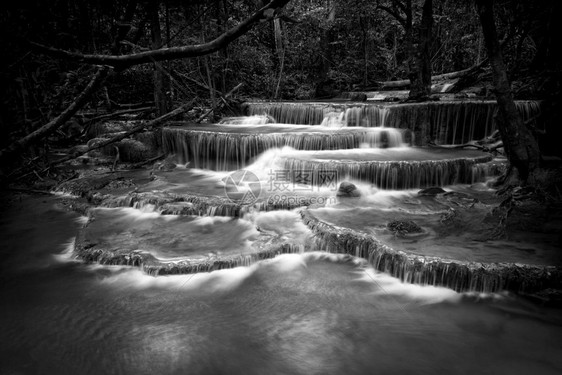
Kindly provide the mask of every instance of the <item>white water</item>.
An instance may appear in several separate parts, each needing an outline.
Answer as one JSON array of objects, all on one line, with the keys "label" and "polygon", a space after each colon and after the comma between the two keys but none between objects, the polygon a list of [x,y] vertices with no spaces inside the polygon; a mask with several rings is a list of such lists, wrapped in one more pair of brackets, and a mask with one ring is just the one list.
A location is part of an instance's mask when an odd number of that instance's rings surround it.
[{"label": "white water", "polygon": [[346,126],[346,122],[344,120],[345,112],[329,112],[325,114],[324,118],[321,123],[320,126],[324,127],[337,128],[345,127]]},{"label": "white water", "polygon": [[[375,270],[362,259],[351,258],[347,255],[321,252],[310,252],[302,254],[283,254],[271,259],[249,266],[204,273],[185,275],[173,275],[161,277],[153,277],[144,273],[140,270],[117,266],[103,266],[111,273],[98,281],[102,285],[107,285],[118,290],[142,290],[157,288],[180,292],[193,291],[202,291],[206,293],[212,293],[232,291],[238,288],[247,280],[266,269],[270,272],[288,277],[295,273],[304,271],[310,262],[350,263],[357,268],[354,272],[356,281],[369,285],[373,289],[370,293],[374,296],[382,295],[401,299],[407,303],[430,304],[436,304],[445,302],[454,303],[460,302],[464,295],[474,298],[506,298],[502,294],[466,293],[458,293],[446,288],[423,285],[408,284],[386,274]],[[98,272],[102,267],[98,265],[92,265],[88,267],[92,273]]]}]

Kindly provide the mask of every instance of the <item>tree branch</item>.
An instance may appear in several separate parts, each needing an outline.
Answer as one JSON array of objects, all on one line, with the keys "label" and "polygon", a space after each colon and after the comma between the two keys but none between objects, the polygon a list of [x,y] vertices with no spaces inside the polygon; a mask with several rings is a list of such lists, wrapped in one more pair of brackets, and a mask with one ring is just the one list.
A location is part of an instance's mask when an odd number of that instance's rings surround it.
[{"label": "tree branch", "polygon": [[402,17],[398,12],[391,8],[386,6],[380,5],[379,4],[378,8],[386,12],[392,16],[393,16],[405,29],[407,25],[405,17]]},{"label": "tree branch", "polygon": [[103,83],[110,72],[110,68],[106,67],[100,67],[92,79],[86,87],[70,106],[57,117],[48,123],[24,137],[12,143],[11,145],[0,151],[0,160],[4,159],[5,157],[25,148],[38,140],[50,135],[72,118],[75,113],[86,104],[90,97]]},{"label": "tree branch", "polygon": [[167,60],[171,60],[194,57],[206,55],[220,50],[233,41],[243,35],[261,21],[274,17],[275,10],[282,7],[287,4],[290,0],[273,0],[257,11],[251,16],[236,26],[228,30],[213,40],[204,44],[186,46],[165,48],[125,55],[113,55],[85,54],[78,53],[57,49],[33,42],[29,42],[32,47],[44,53],[52,56],[85,63],[92,64],[112,66],[118,70],[122,70],[135,65],[150,63]]},{"label": "tree branch", "polygon": [[188,103],[181,106],[172,111],[146,123],[143,123],[131,129],[112,138],[94,145],[83,151],[79,151],[50,163],[49,166],[43,172],[47,170],[53,166],[76,158],[93,150],[101,148],[122,140],[145,129],[148,129],[156,127],[160,125],[169,119],[182,113],[187,111],[193,107],[194,99]]}]

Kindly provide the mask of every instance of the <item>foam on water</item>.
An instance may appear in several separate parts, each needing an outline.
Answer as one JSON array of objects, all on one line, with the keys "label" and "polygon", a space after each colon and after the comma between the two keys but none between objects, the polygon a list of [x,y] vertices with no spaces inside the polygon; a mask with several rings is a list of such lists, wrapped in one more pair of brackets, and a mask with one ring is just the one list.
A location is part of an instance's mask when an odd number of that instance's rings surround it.
[{"label": "foam on water", "polygon": [[239,125],[261,125],[271,123],[276,121],[272,116],[266,115],[257,115],[239,117],[230,117],[222,119],[218,124]]},{"label": "foam on water", "polygon": [[173,215],[162,215],[156,209],[155,205],[149,204],[145,204],[139,207],[124,207],[114,208],[98,207],[94,209],[103,212],[115,212],[123,216],[123,220],[142,221],[150,220],[158,218],[162,218],[167,221],[177,220],[179,216]]},{"label": "foam on water", "polygon": [[192,223],[197,226],[200,226],[213,225],[217,223],[226,223],[233,220],[234,219],[230,217],[216,216],[204,216],[200,217],[195,217]]},{"label": "foam on water", "polygon": [[343,111],[339,111],[341,112],[330,112],[326,113],[324,118],[321,123],[320,126],[332,128],[339,128],[344,127],[347,125],[344,121],[345,112]]},{"label": "foam on water", "polygon": [[298,271],[307,269],[310,262],[320,262],[345,263],[355,268],[354,272],[357,276],[356,281],[373,285],[372,296],[387,296],[401,302],[407,303],[411,302],[422,305],[446,303],[460,303],[464,301],[497,301],[507,299],[508,295],[500,293],[459,293],[449,288],[406,283],[385,273],[374,270],[365,260],[344,254],[338,254],[315,251],[301,254],[282,254],[252,265],[214,271],[207,273],[200,273],[185,275],[172,275],[155,277],[148,275],[140,270],[130,267],[89,265],[88,269],[92,272],[98,273],[102,272],[103,276],[97,281],[102,285],[107,285],[117,289],[135,290],[158,289],[176,290],[180,293],[185,291],[222,292],[234,290],[251,277],[258,272],[267,269],[267,273],[284,274],[288,275]]},{"label": "foam on water", "polygon": [[281,210],[277,211],[269,211],[251,212],[243,217],[250,221],[259,228],[260,231],[267,233],[274,233],[287,241],[304,244],[311,236],[312,234],[310,230],[302,221],[298,210]]},{"label": "foam on water", "polygon": [[74,251],[76,240],[75,236],[74,238],[68,240],[64,245],[64,249],[63,251],[59,253],[53,254],[53,258],[57,261],[62,263],[71,262],[79,262],[74,256],[73,251],[74,253]]},{"label": "foam on water", "polygon": [[374,295],[385,295],[398,297],[424,304],[433,304],[445,302],[460,302],[462,299],[462,294],[448,288],[435,286],[404,283],[397,278],[391,276],[385,273],[379,272],[370,267],[367,267],[359,273],[359,280],[366,282],[373,283],[375,287]]},{"label": "foam on water", "polygon": [[284,170],[281,158],[286,155],[290,155],[298,151],[290,147],[284,147],[282,148],[274,148],[267,150],[259,155],[247,167],[243,168],[252,172],[263,182],[267,182],[271,176],[271,171],[280,170]]},{"label": "foam on water", "polygon": [[129,267],[92,265],[88,266],[91,272],[110,271],[99,280],[100,284],[119,289],[125,289],[142,290],[154,288],[177,290],[178,292],[194,290],[209,292],[217,292],[234,290],[261,268],[270,267],[274,272],[284,274],[291,273],[298,269],[306,268],[306,256],[298,254],[282,254],[272,259],[268,259],[252,265],[214,271],[207,273],[198,273],[186,275],[171,275],[155,277],[149,275],[138,269]]}]

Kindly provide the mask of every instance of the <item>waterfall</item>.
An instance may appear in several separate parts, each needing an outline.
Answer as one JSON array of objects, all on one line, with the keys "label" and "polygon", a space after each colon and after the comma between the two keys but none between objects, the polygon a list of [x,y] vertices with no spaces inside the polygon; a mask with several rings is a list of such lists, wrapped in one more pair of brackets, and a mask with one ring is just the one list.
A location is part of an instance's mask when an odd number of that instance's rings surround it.
[{"label": "waterfall", "polygon": [[471,291],[488,293],[503,290],[508,290],[516,292],[530,292],[542,290],[551,287],[559,287],[559,281],[562,276],[562,270],[554,266],[537,266],[508,263],[498,263],[490,264],[474,262],[463,262],[431,257],[418,256],[395,250],[384,244],[373,236],[356,232],[352,230],[340,228],[320,221],[307,210],[302,210],[301,215],[303,220],[315,235],[316,245],[319,249],[329,252],[340,253],[345,253],[368,260],[376,269],[398,278],[404,282],[425,285],[442,286],[447,287],[459,292]]},{"label": "waterfall", "polygon": [[320,125],[326,127],[334,127],[338,128],[341,127],[346,126],[345,122],[344,121],[344,112],[328,112],[325,116]]},{"label": "waterfall", "polygon": [[324,118],[326,113],[333,112],[338,112],[337,108],[328,104],[306,103],[278,102],[255,102],[255,103],[245,103],[245,110],[248,115],[267,115],[271,116],[279,123],[294,124],[317,125],[321,124]]},{"label": "waterfall", "polygon": [[508,166],[508,162],[505,158],[504,160],[493,160],[488,162],[475,164],[472,168],[472,179],[471,183],[475,183],[484,181],[488,178],[492,176],[499,176],[503,174],[507,171]]},{"label": "waterfall", "polygon": [[363,105],[359,106],[354,106],[346,109],[344,119],[347,126],[379,127],[384,127],[389,113],[389,107],[370,105]]},{"label": "waterfall", "polygon": [[310,176],[313,185],[322,186],[328,183],[333,183],[334,178],[340,181],[350,179],[365,181],[369,182],[381,189],[391,190],[421,188],[433,186],[443,186],[462,183],[472,183],[481,177],[480,171],[473,168],[476,164],[491,161],[492,157],[484,154],[482,157],[439,160],[380,161],[345,161],[329,160],[325,161],[300,159],[293,157],[283,157],[284,168],[295,174],[306,174]]},{"label": "waterfall", "polygon": [[79,242],[75,245],[74,252],[80,259],[90,263],[97,263],[103,265],[114,265],[138,267],[151,276],[182,274],[189,274],[226,269],[242,266],[248,266],[261,260],[273,258],[281,254],[294,253],[302,253],[307,250],[306,246],[301,244],[283,243],[282,244],[269,246],[255,253],[221,257],[220,259],[210,258],[199,260],[164,262],[158,260],[146,252],[134,251],[124,254],[118,253],[108,250],[103,250],[89,251],[83,247],[83,243]]},{"label": "waterfall", "polygon": [[199,262],[173,262],[165,264],[158,264],[144,263],[136,264],[145,272],[154,276],[162,275],[185,274],[190,274],[204,272],[209,272],[224,269],[228,269],[243,266],[247,267],[261,260],[274,258],[281,254],[299,254],[307,251],[306,246],[286,243],[276,246],[272,246],[256,253],[246,254],[219,259],[210,259]]},{"label": "waterfall", "polygon": [[403,138],[404,130],[380,128],[346,128],[340,129],[319,127],[313,132],[305,132],[241,133],[199,130],[195,128],[182,128],[176,127],[164,128],[162,132],[163,151],[168,154],[175,154],[181,163],[191,162],[191,167],[212,169],[222,171],[239,169],[245,167],[250,160],[269,149],[287,146],[300,150],[329,150],[358,148],[362,146],[367,147],[400,147],[404,145]]},{"label": "waterfall", "polygon": [[270,102],[251,102],[245,104],[245,110],[248,115],[261,115],[266,114],[272,116],[278,123],[293,124],[320,125],[326,117],[333,116],[332,113],[340,113],[345,112],[343,119],[344,126],[358,126],[371,127],[384,126],[384,122],[388,112],[387,107],[381,105],[340,103],[318,103]]},{"label": "waterfall", "polygon": [[[462,144],[474,140],[481,139],[489,135],[496,129],[495,120],[497,109],[496,101],[442,101],[436,102],[395,104],[368,103],[364,104],[350,103],[304,103],[264,102],[246,103],[246,112],[251,115],[260,114],[266,114],[272,116],[278,123],[320,125],[328,113],[335,112],[345,112],[343,122],[347,126],[408,128],[416,134],[416,141],[418,145],[423,145],[430,141],[440,144]],[[539,101],[516,101],[516,105],[525,121],[538,118],[541,112]],[[541,128],[542,124],[537,124],[537,128]]]}]

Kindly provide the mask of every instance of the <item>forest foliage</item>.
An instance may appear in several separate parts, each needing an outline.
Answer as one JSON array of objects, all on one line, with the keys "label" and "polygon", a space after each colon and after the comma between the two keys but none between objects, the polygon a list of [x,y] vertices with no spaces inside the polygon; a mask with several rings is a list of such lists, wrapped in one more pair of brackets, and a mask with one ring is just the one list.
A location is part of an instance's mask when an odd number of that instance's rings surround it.
[{"label": "forest foliage", "polygon": [[[97,92],[90,106],[153,102],[154,98],[154,73],[157,69],[167,81],[165,89],[170,108],[196,98],[213,101],[217,92],[225,93],[240,83],[244,84],[238,93],[242,98],[283,99],[308,99],[335,95],[340,92],[374,88],[379,81],[407,79],[404,25],[399,14],[406,0],[293,0],[271,21],[263,22],[223,49],[207,56],[134,66],[111,74],[104,89]],[[66,108],[90,80],[97,67],[44,55],[30,48],[29,41],[68,51],[92,54],[130,54],[157,48],[200,44],[213,39],[241,22],[263,5],[262,1],[240,0],[187,1],[169,0],[156,1],[112,0],[83,1],[79,0],[23,0],[3,6],[0,16],[3,37],[0,76],[3,92],[0,119],[3,147],[11,139],[26,134],[50,120]],[[497,27],[508,69],[513,77],[551,71],[560,72],[559,61],[553,58],[557,26],[555,18],[561,8],[557,1],[530,1],[496,0]],[[486,57],[481,29],[472,2],[455,0],[433,0],[433,25],[430,49],[432,74],[462,70],[482,63]],[[559,91],[556,79],[533,80],[534,87],[519,87],[521,94],[542,95]],[[419,23],[423,1],[412,0],[413,24]],[[116,38],[120,33],[123,39],[116,45]],[[155,26],[161,35],[155,39]]]}]

